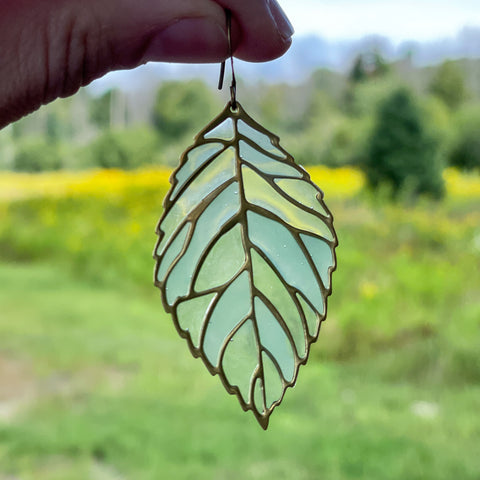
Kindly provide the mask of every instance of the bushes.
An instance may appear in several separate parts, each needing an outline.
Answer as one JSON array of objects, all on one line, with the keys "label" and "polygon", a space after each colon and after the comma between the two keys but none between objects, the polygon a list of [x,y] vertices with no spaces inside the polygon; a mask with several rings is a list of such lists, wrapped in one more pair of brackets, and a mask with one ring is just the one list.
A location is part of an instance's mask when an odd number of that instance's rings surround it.
[{"label": "bushes", "polygon": [[326,143],[326,147],[320,157],[321,163],[330,167],[357,166],[362,160],[362,153],[365,149],[365,139],[371,128],[371,126],[368,118],[353,119],[346,117],[335,128]]},{"label": "bushes", "polygon": [[108,130],[103,133],[87,148],[86,155],[90,156],[89,161],[95,166],[106,168],[133,169],[143,165],[155,163],[155,160],[158,154],[158,139],[155,133],[151,129],[145,128],[138,128],[126,130]]},{"label": "bushes", "polygon": [[367,143],[366,154],[363,160],[363,165],[369,185],[375,189],[387,184],[395,197],[402,191],[408,191],[410,196],[416,196],[420,194],[427,194],[437,198],[441,197],[444,192],[441,163],[437,143],[427,130],[419,109],[411,93],[406,89],[400,88],[390,95],[379,108],[376,118],[376,125]]},{"label": "bushes", "polygon": [[91,167],[133,169],[145,165],[158,163],[160,153],[158,136],[152,129],[141,127],[131,129],[119,130],[107,130],[85,147],[79,148],[73,144],[61,145],[49,142],[42,138],[33,138],[24,140],[18,143],[14,150],[13,159],[7,167],[20,172],[37,172],[57,170],[63,167],[68,168],[86,168]]},{"label": "bushes", "polygon": [[450,153],[449,158],[449,163],[453,166],[466,170],[480,169],[480,130],[475,130],[471,129],[461,133]]},{"label": "bushes", "polygon": [[452,61],[445,61],[436,71],[430,85],[430,92],[442,100],[449,108],[454,109],[458,108],[467,98],[467,92],[464,78],[462,73],[458,66],[458,64]]},{"label": "bushes", "polygon": [[480,111],[478,108],[474,110],[462,112],[458,119],[455,135],[450,147],[448,157],[450,165],[465,170],[480,169]]},{"label": "bushes", "polygon": [[39,138],[31,138],[19,144],[16,150],[13,161],[13,170],[21,172],[37,172],[49,170],[59,170],[62,166],[62,158],[57,144],[47,142],[45,139]]}]

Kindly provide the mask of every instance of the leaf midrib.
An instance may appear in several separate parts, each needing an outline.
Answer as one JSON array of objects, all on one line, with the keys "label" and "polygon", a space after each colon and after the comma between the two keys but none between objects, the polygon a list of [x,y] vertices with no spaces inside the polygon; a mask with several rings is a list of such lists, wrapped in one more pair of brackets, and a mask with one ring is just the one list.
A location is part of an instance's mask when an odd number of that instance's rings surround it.
[{"label": "leaf midrib", "polygon": [[267,411],[265,387],[265,379],[262,355],[263,348],[260,339],[259,329],[255,312],[254,299],[253,266],[251,254],[251,249],[253,245],[249,237],[247,217],[248,204],[245,195],[244,183],[242,173],[242,161],[240,156],[239,145],[238,119],[234,119],[234,142],[233,146],[235,151],[235,176],[237,180],[239,189],[239,208],[238,219],[242,229],[242,243],[244,248],[246,259],[245,268],[248,272],[250,283],[250,307],[252,315],[251,318],[254,330],[258,353],[258,365],[253,376],[253,385],[250,402],[254,405],[255,382],[260,378],[263,404],[263,416],[267,416]]}]

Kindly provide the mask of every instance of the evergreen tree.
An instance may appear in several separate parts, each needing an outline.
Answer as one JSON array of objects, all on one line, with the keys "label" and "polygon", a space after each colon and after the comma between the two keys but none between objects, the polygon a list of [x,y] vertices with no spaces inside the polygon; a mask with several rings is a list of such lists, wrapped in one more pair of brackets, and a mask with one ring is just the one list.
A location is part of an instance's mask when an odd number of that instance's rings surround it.
[{"label": "evergreen tree", "polygon": [[414,196],[421,194],[428,194],[438,198],[442,196],[444,192],[441,163],[437,143],[427,132],[419,110],[412,95],[407,89],[401,88],[391,94],[381,106],[377,114],[376,126],[367,144],[367,154],[364,160],[364,167],[369,185],[375,189],[385,183],[391,188],[394,195],[398,195],[401,191],[405,191]]},{"label": "evergreen tree", "polygon": [[384,76],[390,71],[390,67],[378,50],[374,50],[357,56],[348,77],[351,83],[354,84],[360,83],[370,78]]},{"label": "evergreen tree", "polygon": [[368,74],[364,60],[363,55],[358,55],[355,60],[352,68],[349,74],[349,78],[350,82],[354,84],[363,82],[368,78]]}]

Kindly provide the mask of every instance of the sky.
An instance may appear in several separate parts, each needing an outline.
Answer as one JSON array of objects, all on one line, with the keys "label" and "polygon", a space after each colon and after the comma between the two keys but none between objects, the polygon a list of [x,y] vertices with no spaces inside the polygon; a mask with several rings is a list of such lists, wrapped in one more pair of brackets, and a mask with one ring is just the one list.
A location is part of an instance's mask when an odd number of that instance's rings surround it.
[{"label": "sky", "polygon": [[404,40],[417,40],[422,41],[454,36],[465,26],[480,26],[480,0],[278,0],[293,23],[297,34],[314,33],[328,39],[336,40],[343,39],[355,39],[370,34],[378,34],[383,35],[398,43]]}]

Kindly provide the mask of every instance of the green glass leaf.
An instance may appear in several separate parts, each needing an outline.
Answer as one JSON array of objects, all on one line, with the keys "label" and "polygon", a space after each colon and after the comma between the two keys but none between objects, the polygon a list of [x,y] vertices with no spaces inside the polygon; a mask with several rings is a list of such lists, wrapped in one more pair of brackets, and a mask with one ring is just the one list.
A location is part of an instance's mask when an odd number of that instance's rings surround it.
[{"label": "green glass leaf", "polygon": [[172,177],[172,187],[165,200],[165,209],[157,228],[158,240],[154,253],[156,261],[155,284],[160,288],[165,309],[171,313],[179,334],[186,339],[194,356],[201,357],[210,372],[219,375],[228,392],[237,395],[243,410],[251,410],[262,427],[267,428],[270,414],[282,400],[287,387],[294,385],[300,365],[306,363],[311,344],[318,337],[320,326],[326,315],[327,299],[331,292],[331,275],[336,266],[335,249],[338,243],[331,214],[323,201],[323,193],[311,181],[309,176],[279,144],[279,139],[250,118],[240,105],[234,110],[229,103],[224,111],[196,137],[194,145],[184,153],[180,165]]}]

